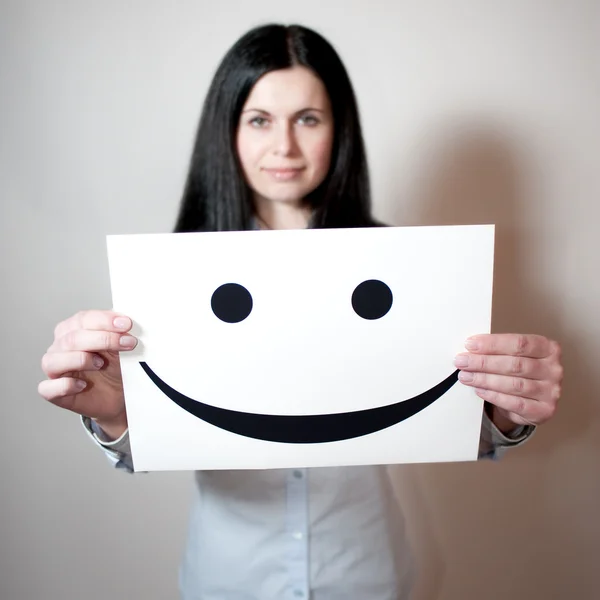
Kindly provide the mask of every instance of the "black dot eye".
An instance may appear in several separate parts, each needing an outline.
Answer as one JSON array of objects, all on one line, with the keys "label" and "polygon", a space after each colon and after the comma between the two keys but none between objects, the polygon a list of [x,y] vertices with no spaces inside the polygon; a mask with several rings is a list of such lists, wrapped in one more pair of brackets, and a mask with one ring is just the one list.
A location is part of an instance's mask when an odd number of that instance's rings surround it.
[{"label": "black dot eye", "polygon": [[227,283],[216,289],[211,298],[211,306],[214,313],[220,320],[229,323],[239,323],[248,317],[252,310],[253,302],[250,292],[244,287],[235,283]]},{"label": "black dot eye", "polygon": [[391,289],[384,283],[379,280],[367,280],[358,285],[355,289],[352,295],[352,305],[354,310],[360,317],[370,320],[376,320],[386,315],[389,311],[393,302],[393,297]]}]

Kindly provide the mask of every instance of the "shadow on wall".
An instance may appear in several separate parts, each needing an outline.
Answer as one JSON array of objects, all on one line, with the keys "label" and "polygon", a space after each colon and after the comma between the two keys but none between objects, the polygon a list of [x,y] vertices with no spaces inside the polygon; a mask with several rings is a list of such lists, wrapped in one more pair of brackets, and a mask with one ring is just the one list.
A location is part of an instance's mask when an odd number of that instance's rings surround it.
[{"label": "shadow on wall", "polygon": [[[512,593],[512,598],[571,597],[589,598],[585,582],[569,571],[559,550],[544,557],[540,544],[553,544],[577,553],[576,540],[564,540],[567,529],[548,527],[557,517],[556,508],[545,510],[545,499],[549,480],[558,486],[560,474],[552,471],[553,459],[573,445],[575,439],[591,435],[592,399],[598,395],[600,384],[592,366],[584,361],[585,340],[577,339],[564,327],[560,300],[542,293],[528,269],[529,257],[538,255],[544,240],[543,217],[538,228],[522,216],[527,206],[527,158],[517,143],[497,127],[479,124],[455,126],[438,137],[420,173],[410,216],[406,219],[405,207],[390,219],[394,224],[413,225],[496,224],[496,244],[492,332],[540,333],[562,343],[565,381],[561,406],[555,418],[541,428],[527,445],[512,452],[500,463],[490,463],[406,466],[392,468],[402,502],[405,506],[420,570],[415,600],[442,600],[472,598],[497,599]],[[515,538],[538,540],[515,546]],[[566,467],[577,469],[577,464]]]}]

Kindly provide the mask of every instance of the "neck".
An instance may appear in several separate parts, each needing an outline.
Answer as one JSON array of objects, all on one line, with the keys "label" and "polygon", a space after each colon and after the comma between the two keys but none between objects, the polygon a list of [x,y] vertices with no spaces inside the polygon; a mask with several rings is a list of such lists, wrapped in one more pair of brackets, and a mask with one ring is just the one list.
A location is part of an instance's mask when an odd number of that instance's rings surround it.
[{"label": "neck", "polygon": [[273,202],[256,199],[256,216],[261,229],[305,229],[308,225],[311,213],[310,208],[301,204],[290,204],[283,202]]}]

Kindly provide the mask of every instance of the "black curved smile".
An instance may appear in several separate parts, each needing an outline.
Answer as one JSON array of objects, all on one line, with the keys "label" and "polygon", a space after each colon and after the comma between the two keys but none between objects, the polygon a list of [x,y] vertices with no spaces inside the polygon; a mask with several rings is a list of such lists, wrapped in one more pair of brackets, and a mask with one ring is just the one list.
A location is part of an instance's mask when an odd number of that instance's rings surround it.
[{"label": "black curved smile", "polygon": [[146,362],[139,363],[149,377],[160,390],[178,406],[200,419],[214,426],[239,435],[265,441],[298,444],[324,443],[345,440],[364,436],[390,427],[417,414],[437,400],[452,387],[458,378],[458,370],[432,388],[410,399],[381,407],[344,413],[305,415],[273,415],[241,412],[213,406],[191,399],[172,388],[156,375]]}]

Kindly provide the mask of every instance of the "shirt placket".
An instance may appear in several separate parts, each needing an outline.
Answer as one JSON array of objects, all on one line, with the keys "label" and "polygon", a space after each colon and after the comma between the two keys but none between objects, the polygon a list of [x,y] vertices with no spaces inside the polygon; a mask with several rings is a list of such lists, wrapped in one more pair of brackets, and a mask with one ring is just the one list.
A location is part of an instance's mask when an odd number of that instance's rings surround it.
[{"label": "shirt placket", "polygon": [[286,534],[288,538],[288,549],[289,595],[289,600],[309,600],[310,593],[309,580],[309,568],[308,485],[308,469],[293,469],[288,471],[286,483],[287,496],[286,517]]}]

